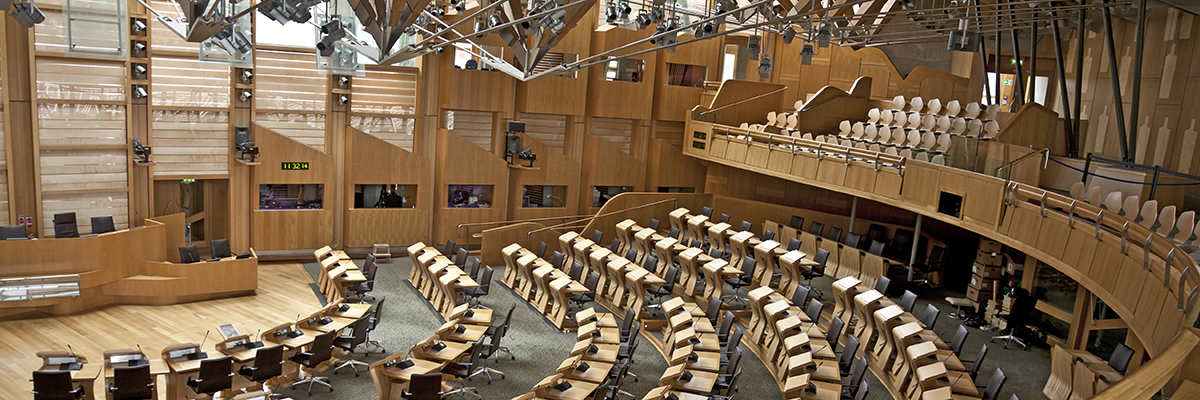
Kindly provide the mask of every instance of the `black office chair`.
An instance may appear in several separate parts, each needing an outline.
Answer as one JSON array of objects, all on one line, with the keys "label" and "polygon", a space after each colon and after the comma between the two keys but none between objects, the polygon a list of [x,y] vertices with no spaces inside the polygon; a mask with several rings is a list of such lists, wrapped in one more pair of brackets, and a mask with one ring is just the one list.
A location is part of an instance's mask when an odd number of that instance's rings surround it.
[{"label": "black office chair", "polygon": [[657,275],[659,274],[657,270],[658,266],[658,257],[652,254],[648,254],[643,261],[642,268],[648,271],[653,274]]},{"label": "black office chair", "polygon": [[714,259],[724,259],[725,253],[721,250],[717,249],[713,248],[715,249],[710,249],[709,255]]},{"label": "black office chair", "polygon": [[494,271],[492,267],[488,266],[484,266],[483,271],[478,282],[479,286],[465,289],[461,292],[469,303],[473,303],[475,306],[480,307],[479,303],[481,298],[489,294]]},{"label": "black office chair", "polygon": [[746,232],[751,230],[752,226],[752,224],[748,221],[743,220],[740,225],[738,231],[739,232]]},{"label": "black office chair", "polygon": [[926,308],[920,321],[925,328],[929,330],[933,330],[938,316],[940,315],[940,311],[937,307],[932,304],[927,304]]},{"label": "black office chair", "polygon": [[850,232],[846,234],[846,238],[843,244],[848,247],[857,249],[861,243],[862,236],[854,233]]},{"label": "black office chair", "polygon": [[830,322],[827,331],[826,329],[825,341],[833,353],[838,353],[838,340],[845,325],[845,322],[839,317],[834,316]]},{"label": "black office chair", "polygon": [[769,230],[765,230],[763,234],[761,239],[764,241],[774,240],[776,233],[773,231]]},{"label": "black office chair", "polygon": [[595,273],[589,273],[588,277],[584,285],[587,291],[582,293],[576,293],[569,299],[571,303],[581,306],[589,302],[595,301],[596,295],[596,290],[598,285],[599,275]]},{"label": "black office chair", "polygon": [[[500,353],[502,348],[501,341],[507,332],[507,329],[502,327],[495,335],[492,335],[490,343],[485,343],[482,339],[474,345],[480,349],[479,359],[488,359],[492,356]],[[502,379],[506,379],[505,375],[502,371],[488,367],[482,364],[469,378],[481,374],[487,375],[490,384],[493,378],[491,374],[495,373],[500,375]]]},{"label": "black office chair", "polygon": [[1007,379],[1005,373],[998,367],[989,380],[987,385],[984,390],[981,400],[997,400],[1000,391]]},{"label": "black office chair", "polygon": [[219,239],[210,241],[210,247],[213,260],[209,261],[214,261],[218,259],[225,258],[233,256],[228,239]]},{"label": "black office chair", "polygon": [[255,359],[252,366],[248,365],[241,367],[237,373],[248,380],[262,384],[271,379],[282,375],[284,362],[283,357],[284,345],[276,345],[271,347],[259,348],[255,353]]},{"label": "black office chair", "polygon": [[874,287],[874,290],[881,294],[881,295],[887,296],[887,291],[890,285],[890,278],[884,276],[880,276],[877,281]]},{"label": "black office chair", "polygon": [[337,375],[339,370],[349,365],[355,372],[355,377],[359,376],[359,372],[357,368],[360,365],[369,368],[370,364],[357,360],[353,359],[355,349],[367,341],[366,331],[370,324],[369,315],[364,315],[351,325],[351,335],[341,335],[334,340],[333,346],[343,350],[347,353],[347,359],[334,369],[333,374]]},{"label": "black office chair", "polygon": [[820,325],[820,316],[823,309],[824,305],[818,298],[814,298],[809,300],[808,306],[805,309],[805,313],[813,325]]},{"label": "black office chair", "polygon": [[583,269],[583,264],[576,261],[571,263],[572,264],[570,269],[568,273],[568,277],[573,281],[579,282],[582,275]]},{"label": "black office chair", "polygon": [[539,258],[544,258],[548,245],[547,246],[546,242],[542,241],[539,245],[535,252],[535,255]]},{"label": "black office chair", "polygon": [[679,228],[675,227],[671,227],[668,232],[668,237],[675,239],[680,239],[680,232]]},{"label": "black office chair", "polygon": [[0,240],[12,240],[25,239],[27,238],[26,229],[23,225],[14,225],[12,226],[0,226]]},{"label": "black office chair", "polygon": [[232,370],[232,356],[224,356],[224,357],[205,359],[201,361],[198,377],[189,377],[186,384],[194,393],[207,395],[215,398],[215,393],[232,388],[232,378],[234,374]]},{"label": "black office chair", "polygon": [[556,250],[552,254],[549,263],[556,269],[562,270],[564,260],[565,259],[565,255]]},{"label": "black office chair", "polygon": [[946,254],[944,247],[939,246],[935,246],[930,250],[930,254],[923,262],[917,263],[913,265],[913,271],[916,277],[912,282],[918,285],[924,284],[936,289],[937,286],[933,280],[933,273],[942,271]]},{"label": "black office chair", "polygon": [[290,360],[310,370],[306,375],[301,368],[301,380],[294,383],[290,386],[294,390],[298,385],[308,384],[308,392],[311,397],[313,384],[319,384],[329,388],[330,392],[334,391],[333,387],[327,382],[328,378],[322,377],[318,377],[314,375],[316,367],[328,361],[332,358],[332,350],[334,341],[339,332],[335,330],[318,335],[314,340],[308,352],[301,352],[290,358]]},{"label": "black office chair", "polygon": [[864,391],[868,390],[863,378],[869,363],[865,356],[860,356],[858,360],[854,362],[849,383],[843,386],[841,396],[842,399],[862,398],[865,394],[859,396],[858,392]]},{"label": "black office chair", "polygon": [[625,258],[632,263],[636,263],[637,253],[636,249],[631,247],[627,250],[625,254]]},{"label": "black office chair", "polygon": [[869,227],[867,232],[866,239],[870,241],[874,241],[887,242],[887,228],[881,225],[876,224],[872,223]]},{"label": "black office chair", "polygon": [[458,248],[454,254],[454,258],[453,261],[454,265],[460,268],[465,268],[469,253],[466,248]]},{"label": "black office chair", "polygon": [[709,302],[707,306],[705,315],[708,320],[714,325],[718,324],[718,318],[721,316],[720,311],[723,304],[720,299],[710,298]]},{"label": "black office chair", "polygon": [[906,290],[901,297],[897,304],[904,312],[912,313],[917,297],[916,293]]},{"label": "black office chair", "polygon": [[839,354],[838,365],[839,373],[843,376],[851,374],[854,357],[860,345],[860,343],[856,336],[850,335],[840,355]]},{"label": "black office chair", "polygon": [[717,333],[719,345],[723,347],[727,347],[730,337],[730,333],[733,326],[733,320],[736,318],[732,311],[727,310],[723,315]]},{"label": "black office chair", "polygon": [[722,213],[720,216],[718,223],[729,223],[729,222],[731,218],[728,214]]},{"label": "black office chair", "polygon": [[460,381],[463,379],[470,380],[478,367],[481,349],[478,345],[471,348],[469,358],[467,362],[449,362],[441,370],[442,374],[449,375],[460,380],[458,388],[451,385],[452,390],[444,393],[444,397],[455,394],[467,394],[472,395],[481,400],[481,397],[475,387],[468,387]]},{"label": "black office chair", "polygon": [[732,353],[732,349],[739,348],[741,340],[744,334],[744,330],[742,328],[735,325],[729,339],[727,345],[723,347],[723,351],[720,352],[720,365],[725,365],[729,363]]},{"label": "black office chair", "polygon": [[1125,374],[1129,364],[1135,351],[1122,343],[1118,343],[1108,361],[1108,365],[1121,374]]},{"label": "black office chair", "polygon": [[802,217],[792,215],[788,226],[792,228],[797,230],[801,230],[805,219]]},{"label": "black office chair", "polygon": [[[660,299],[664,296],[671,296],[678,277],[680,273],[679,269],[672,265],[667,269],[663,284],[657,287],[651,286],[646,289],[647,294],[651,297],[656,299]],[[647,304],[645,308],[650,309],[657,308],[661,308],[661,304]]]},{"label": "black office chair", "polygon": [[810,233],[818,237],[822,237],[822,234],[824,230],[824,226],[823,223],[815,222],[815,221],[810,224],[809,230],[809,234]]},{"label": "black office chair", "polygon": [[100,217],[91,217],[92,234],[99,234],[116,231],[113,216],[102,216]]},{"label": "black office chair", "polygon": [[964,367],[969,367],[969,373],[972,379],[976,379],[979,370],[989,350],[989,345],[986,343],[982,345],[980,350],[976,356],[975,360],[962,360]]},{"label": "black office chair", "polygon": [[592,233],[591,239],[593,243],[602,243],[602,241],[604,233],[598,229],[594,229]]},{"label": "black office chair", "polygon": [[613,241],[611,242],[609,250],[614,254],[619,254],[619,249],[621,245],[621,242],[619,238],[613,238]]},{"label": "black office chair", "polygon": [[[742,369],[737,369],[731,374],[722,374],[718,375],[711,391],[724,393],[727,397],[732,392],[737,392],[736,384],[742,373]],[[740,356],[740,349],[737,350]]]},{"label": "black office chair", "polygon": [[489,337],[497,333],[506,326],[511,318],[514,311],[516,307],[515,302],[510,308],[510,309],[503,320],[493,320],[487,329],[484,334],[485,337]]},{"label": "black office chair", "polygon": [[949,349],[956,357],[960,355],[962,348],[969,333],[965,326],[960,324],[955,333],[949,345]]},{"label": "black office chair", "polygon": [[871,244],[868,251],[871,255],[881,256],[885,248],[885,243],[877,240],[872,240]]},{"label": "black office chair", "polygon": [[442,373],[432,373],[430,374],[423,374],[413,375],[410,380],[408,388],[402,390],[401,398],[408,400],[440,400],[443,398],[442,385]]},{"label": "black office chair", "polygon": [[794,238],[790,238],[786,248],[788,250],[786,251],[791,251],[798,250],[800,247],[802,243],[800,239]]},{"label": "black office chair", "polygon": [[445,245],[442,250],[442,254],[446,256],[451,256],[454,254],[457,247],[455,241],[452,239],[448,239]]},{"label": "black office chair", "polygon": [[63,213],[55,214],[53,218],[55,238],[75,238],[79,237],[78,229],[76,220],[76,216],[74,212],[70,212],[68,213]]},{"label": "black office chair", "polygon": [[793,296],[791,300],[793,305],[800,306],[808,303],[809,296],[811,289],[809,286],[798,285],[795,290]]},{"label": "black office chair", "polygon": [[201,260],[198,250],[196,245],[186,245],[178,248],[181,263],[186,264],[200,262]]},{"label": "black office chair", "polygon": [[35,400],[64,400],[79,399],[86,395],[84,386],[73,386],[73,384],[70,371],[52,370],[45,371],[33,371],[33,388],[32,392]]},{"label": "black office chair", "polygon": [[869,382],[864,380],[860,382],[859,387],[853,399],[854,400],[864,400],[869,393]]},{"label": "black office chair", "polygon": [[893,234],[892,239],[889,241],[888,246],[889,251],[885,255],[885,256],[896,259],[909,256],[909,252],[912,247],[913,231],[904,229],[896,229]]},{"label": "black office chair", "polygon": [[713,208],[706,206],[702,206],[701,215],[711,218],[713,212]]},{"label": "black office chair", "polygon": [[1015,342],[1020,345],[1022,349],[1027,350],[1027,346],[1019,337],[1025,328],[1024,326],[1028,318],[1033,313],[1037,299],[1029,294],[1028,290],[1023,288],[1016,288],[1008,295],[1016,297],[1013,307],[1008,314],[997,314],[996,316],[1005,321],[1007,326],[1004,334],[992,337],[990,341],[993,342],[998,339],[1005,341],[1004,348],[1007,348],[1009,344]]},{"label": "black office chair", "polygon": [[[730,301],[741,300],[749,301],[748,299],[737,296],[737,291],[741,290],[742,288],[751,284],[753,275],[756,268],[756,259],[748,256],[743,259],[741,270],[742,274],[735,278],[725,280],[725,283],[729,284],[734,290],[734,294],[722,296],[722,301],[729,299]],[[720,284],[720,282],[714,282],[711,284]]]},{"label": "black office chair", "polygon": [[375,276],[377,272],[378,265],[369,259],[364,265],[362,270],[365,280],[347,288],[344,297],[348,299],[352,297],[362,301],[369,296],[372,300],[376,299],[371,294],[375,281]]},{"label": "black office chair", "polygon": [[[809,269],[800,271],[801,276],[808,281],[805,286],[809,286],[811,288],[813,279],[823,277],[826,267],[826,263],[829,256],[829,251],[822,248],[817,248],[814,257],[814,261],[816,264]],[[816,298],[820,298],[823,297],[823,293],[819,290],[815,288],[811,290],[816,293]]]},{"label": "black office chair", "polygon": [[729,348],[730,355],[727,362],[720,365],[718,372],[718,382],[721,382],[720,376],[724,374],[726,379],[730,378],[734,371],[737,371],[740,364],[740,360],[742,353],[741,347]]},{"label": "black office chair", "polygon": [[619,329],[620,341],[623,342],[628,342],[633,329],[634,321],[636,318],[636,311],[630,308],[626,310],[624,318],[621,322]]},{"label": "black office chair", "polygon": [[659,227],[661,223],[658,219],[652,218],[649,223],[647,227],[652,230],[656,232],[659,230]]},{"label": "black office chair", "polygon": [[480,257],[468,257],[468,258],[463,269],[466,274],[473,279],[478,279],[481,265]]},{"label": "black office chair", "polygon": [[828,234],[826,238],[834,241],[835,242],[840,242],[841,240],[842,229],[835,227],[830,227]]},{"label": "black office chair", "polygon": [[139,400],[150,399],[154,397],[155,385],[155,379],[151,376],[149,364],[135,367],[115,367],[112,384],[108,386],[109,398],[115,400]]},{"label": "black office chair", "polygon": [[385,296],[379,300],[376,304],[371,314],[366,332],[367,337],[366,344],[377,347],[381,349],[381,353],[386,352],[386,348],[383,344],[381,340],[372,340],[369,335],[382,323],[383,307],[387,299]]}]

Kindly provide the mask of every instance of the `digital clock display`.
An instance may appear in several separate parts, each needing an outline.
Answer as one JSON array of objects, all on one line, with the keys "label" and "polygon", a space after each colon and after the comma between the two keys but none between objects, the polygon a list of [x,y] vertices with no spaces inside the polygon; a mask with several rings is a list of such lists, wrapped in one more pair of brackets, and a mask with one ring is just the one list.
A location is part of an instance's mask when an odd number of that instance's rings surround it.
[{"label": "digital clock display", "polygon": [[282,162],[282,170],[309,170],[309,162]]}]

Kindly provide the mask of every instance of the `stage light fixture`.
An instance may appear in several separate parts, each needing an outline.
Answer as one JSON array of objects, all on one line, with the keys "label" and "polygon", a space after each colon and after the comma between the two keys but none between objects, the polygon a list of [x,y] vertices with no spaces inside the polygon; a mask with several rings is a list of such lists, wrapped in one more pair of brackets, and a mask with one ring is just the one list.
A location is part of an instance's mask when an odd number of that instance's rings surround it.
[{"label": "stage light fixture", "polygon": [[632,12],[632,8],[627,1],[623,1],[619,3],[618,9],[620,12],[622,19],[627,19]]},{"label": "stage light fixture", "polygon": [[813,46],[810,42],[806,40],[803,46],[802,50],[800,54],[802,63],[802,65],[811,65],[812,61],[812,57],[815,55]]},{"label": "stage light fixture", "polygon": [[759,58],[760,48],[760,43],[761,37],[756,35],[754,36],[750,36],[747,43],[747,51],[749,59],[753,60],[757,60]]},{"label": "stage light fixture", "polygon": [[771,75],[772,67],[772,62],[770,57],[768,54],[764,54],[761,59],[758,67],[760,78],[764,80],[769,80]]},{"label": "stage light fixture", "polygon": [[611,2],[606,8],[605,14],[607,23],[611,24],[615,23],[618,18],[620,17],[619,12],[616,5]]},{"label": "stage light fixture", "polygon": [[342,106],[346,105],[350,100],[349,96],[344,94],[342,94],[338,96],[338,104]]},{"label": "stage light fixture", "polygon": [[241,78],[243,82],[248,84],[252,82],[254,75],[252,71],[250,70],[243,70],[241,76]]},{"label": "stage light fixture", "polygon": [[350,83],[350,78],[347,76],[339,76],[338,81],[338,83],[339,87],[344,88],[348,87]]},{"label": "stage light fixture", "polygon": [[147,72],[147,68],[141,64],[134,64],[132,70],[133,68],[133,74],[135,78],[140,78],[145,76]]},{"label": "stage light fixture", "polygon": [[146,44],[143,42],[134,42],[132,47],[135,55],[143,55],[146,50]]},{"label": "stage light fixture", "polygon": [[240,101],[245,102],[249,102],[252,98],[252,92],[249,90],[242,90],[239,96]]},{"label": "stage light fixture", "polygon": [[29,28],[44,21],[45,17],[38,7],[31,2],[18,2],[13,4],[10,14],[18,23],[27,28]]},{"label": "stage light fixture", "polygon": [[138,99],[142,99],[147,97],[149,95],[148,94],[144,86],[135,86],[133,90],[134,97]]},{"label": "stage light fixture", "polygon": [[482,20],[477,20],[474,24],[474,29],[476,33],[476,39],[482,39],[487,35],[483,33],[478,33],[488,29],[487,23]]},{"label": "stage light fixture", "polygon": [[664,11],[660,8],[652,8],[650,12],[650,17],[653,22],[658,23],[663,21],[665,16]]},{"label": "stage light fixture", "polygon": [[146,25],[143,21],[139,19],[135,19],[130,26],[132,32],[136,34],[142,32],[146,29]]},{"label": "stage light fixture", "polygon": [[819,47],[824,48],[828,48],[830,45],[830,41],[832,34],[830,24],[826,21],[821,21],[818,26],[818,30],[816,36]]},{"label": "stage light fixture", "polygon": [[797,33],[793,27],[789,24],[783,31],[782,41],[786,44],[791,44],[793,41]]},{"label": "stage light fixture", "polygon": [[650,16],[646,11],[641,11],[634,20],[638,30],[646,29],[649,25],[653,23]]},{"label": "stage light fixture", "polygon": [[234,29],[235,25],[230,25],[213,35],[214,42],[216,45],[232,55],[247,53],[252,50],[252,45],[248,39],[240,32]]},{"label": "stage light fixture", "polygon": [[[243,161],[254,162],[259,154],[259,148],[249,137],[249,126],[235,126],[235,150],[239,152],[238,159]],[[249,155],[249,159],[245,158]]]}]

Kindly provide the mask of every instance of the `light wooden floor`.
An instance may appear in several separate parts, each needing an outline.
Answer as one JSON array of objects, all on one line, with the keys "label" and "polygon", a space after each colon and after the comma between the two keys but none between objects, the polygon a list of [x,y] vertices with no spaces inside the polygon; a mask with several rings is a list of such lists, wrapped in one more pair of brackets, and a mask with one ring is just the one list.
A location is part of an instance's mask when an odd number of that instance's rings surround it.
[{"label": "light wooden floor", "polygon": [[[47,350],[66,350],[69,343],[76,354],[86,356],[90,363],[100,363],[102,353],[107,350],[141,347],[149,357],[157,358],[164,347],[181,342],[201,343],[207,330],[212,330],[203,348],[213,352],[213,345],[220,337],[216,327],[222,323],[240,322],[253,334],[261,329],[266,329],[282,323],[296,320],[298,314],[308,315],[321,307],[308,285],[313,280],[298,263],[259,264],[259,283],[256,295],[168,306],[112,306],[89,311],[78,315],[10,321],[0,321],[0,394],[0,398],[27,398],[32,388],[31,372],[41,366],[41,360],[35,356],[35,352]],[[102,393],[103,379],[97,379],[95,388],[90,388],[92,393]],[[164,380],[159,378],[160,396],[165,396]]]}]

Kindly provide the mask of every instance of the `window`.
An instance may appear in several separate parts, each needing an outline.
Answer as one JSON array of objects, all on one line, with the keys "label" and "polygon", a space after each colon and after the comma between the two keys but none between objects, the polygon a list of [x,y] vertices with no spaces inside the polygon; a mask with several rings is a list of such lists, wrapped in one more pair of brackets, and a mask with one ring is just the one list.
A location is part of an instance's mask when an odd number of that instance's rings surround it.
[{"label": "window", "polygon": [[613,81],[634,82],[638,83],[642,82],[644,67],[644,61],[639,59],[617,59],[615,60],[610,60],[607,65],[605,75],[605,79],[609,81]]},{"label": "window", "polygon": [[676,86],[697,87],[703,87],[706,77],[707,67],[703,66],[683,64],[668,63],[668,84]]},{"label": "window", "polygon": [[735,44],[726,44],[722,60],[722,67],[721,80],[736,79],[744,79],[745,75],[745,70],[746,56],[742,46]]},{"label": "window", "polygon": [[601,207],[611,198],[621,193],[633,191],[633,186],[595,186],[593,193],[593,207]]},{"label": "window", "polygon": [[693,187],[658,187],[658,192],[663,193],[695,193],[696,189]]},{"label": "window", "polygon": [[273,45],[306,48],[315,48],[316,25],[305,23],[297,23],[289,20],[287,24],[282,25],[259,12],[255,12],[256,43],[262,45]]},{"label": "window", "polygon": [[499,46],[476,45],[469,43],[463,43],[459,42],[454,44],[455,48],[455,59],[454,66],[460,69],[477,70],[481,70],[487,67],[480,56],[485,56],[488,54],[500,59],[504,59],[504,49]]},{"label": "window", "polygon": [[[534,67],[532,72],[535,74],[540,73],[561,65],[574,62],[578,60],[578,54],[571,54],[552,52],[548,52]],[[558,75],[560,77],[575,78],[577,77],[577,70],[572,70],[569,72]]]},{"label": "window", "polygon": [[449,196],[447,206],[449,208],[491,208],[494,189],[494,185],[449,185]]},{"label": "window", "polygon": [[565,198],[567,195],[567,186],[531,185],[525,185],[523,189],[523,194],[522,207],[529,208],[549,207],[558,208],[566,207]]},{"label": "window", "polygon": [[285,210],[308,209],[323,209],[323,184],[260,184],[260,210]]},{"label": "window", "polygon": [[355,185],[354,200],[354,208],[416,208],[417,185],[413,185],[391,184],[387,185],[376,184],[374,185]]}]

